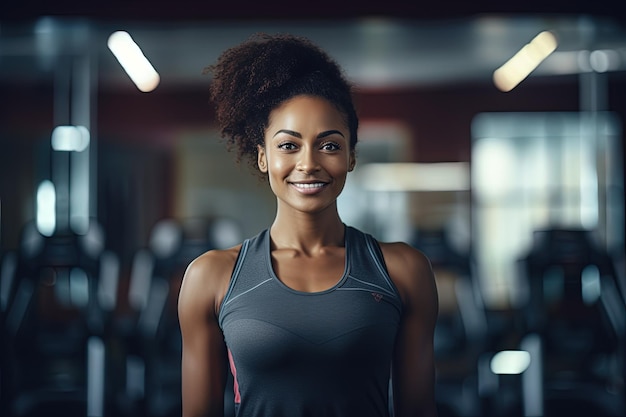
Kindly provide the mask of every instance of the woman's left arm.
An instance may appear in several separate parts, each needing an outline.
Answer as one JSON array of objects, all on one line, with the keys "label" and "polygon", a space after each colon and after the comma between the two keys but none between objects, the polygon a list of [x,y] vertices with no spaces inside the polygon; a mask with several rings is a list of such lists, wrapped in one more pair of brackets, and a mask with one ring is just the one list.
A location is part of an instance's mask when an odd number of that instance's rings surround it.
[{"label": "woman's left arm", "polygon": [[438,414],[435,400],[435,379],[434,332],[438,314],[438,296],[436,284],[430,262],[423,253],[404,243],[389,243],[381,245],[389,273],[400,293],[403,303],[403,313],[396,341],[393,365],[393,377],[395,417],[433,417]]}]

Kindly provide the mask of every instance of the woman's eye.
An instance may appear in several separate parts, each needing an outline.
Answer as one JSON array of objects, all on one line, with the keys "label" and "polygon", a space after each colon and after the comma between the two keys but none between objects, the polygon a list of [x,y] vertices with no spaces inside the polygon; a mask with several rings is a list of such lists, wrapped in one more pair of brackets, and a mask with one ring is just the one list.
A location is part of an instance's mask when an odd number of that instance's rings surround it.
[{"label": "woman's eye", "polygon": [[331,142],[326,142],[328,143],[324,143],[321,148],[326,151],[333,151],[341,149],[339,145],[335,143]]},{"label": "woman's eye", "polygon": [[296,145],[290,142],[284,142],[278,145],[279,150],[280,149],[285,150],[292,150],[296,149]]}]

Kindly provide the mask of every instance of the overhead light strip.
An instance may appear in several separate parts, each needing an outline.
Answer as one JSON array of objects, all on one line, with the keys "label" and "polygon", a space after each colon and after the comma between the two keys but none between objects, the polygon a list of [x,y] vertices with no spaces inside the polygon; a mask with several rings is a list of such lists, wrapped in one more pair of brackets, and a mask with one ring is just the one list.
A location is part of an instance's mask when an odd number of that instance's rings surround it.
[{"label": "overhead light strip", "polygon": [[123,31],[116,31],[109,36],[107,44],[111,51],[125,71],[140,91],[145,92],[149,92],[155,89],[158,85],[160,81],[160,76],[146,57],[141,49],[127,32]]},{"label": "overhead light strip", "polygon": [[540,33],[493,73],[493,82],[498,89],[504,92],[509,92],[530,75],[530,73],[538,67],[550,54],[556,50],[558,43],[554,34],[549,31],[544,31]]}]

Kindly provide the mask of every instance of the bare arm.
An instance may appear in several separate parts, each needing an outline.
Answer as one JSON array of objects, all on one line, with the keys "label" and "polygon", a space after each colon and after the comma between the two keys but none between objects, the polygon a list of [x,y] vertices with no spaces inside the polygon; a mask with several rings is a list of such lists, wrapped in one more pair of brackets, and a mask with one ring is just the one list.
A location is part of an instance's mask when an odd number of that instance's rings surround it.
[{"label": "bare arm", "polygon": [[193,261],[186,270],[179,295],[178,304],[179,319],[182,335],[182,417],[224,417],[224,392],[227,373],[227,354],[222,332],[218,324],[217,313],[228,283],[234,260],[224,252],[216,251],[205,254]]},{"label": "bare arm", "polygon": [[428,259],[419,251],[403,243],[383,244],[383,251],[389,272],[400,292],[404,303],[403,315],[396,343],[394,358],[393,374],[395,417],[433,417],[437,415],[435,396],[435,370],[433,338],[438,312],[438,296],[433,273]]}]

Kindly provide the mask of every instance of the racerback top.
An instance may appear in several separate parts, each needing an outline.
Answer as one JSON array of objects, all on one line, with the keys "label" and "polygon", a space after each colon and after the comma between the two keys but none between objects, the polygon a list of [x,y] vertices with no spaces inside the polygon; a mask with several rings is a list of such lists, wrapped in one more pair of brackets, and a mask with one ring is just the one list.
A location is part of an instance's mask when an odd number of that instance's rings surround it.
[{"label": "racerback top", "polygon": [[279,280],[272,269],[269,229],[243,242],[228,289],[219,312],[219,321],[227,346],[232,374],[234,378],[235,408],[239,417],[381,417],[390,415],[390,372],[394,343],[400,320],[402,306],[397,290],[388,275],[378,243],[372,236],[345,225],[345,268],[342,278],[331,289],[312,293],[293,290]]}]

